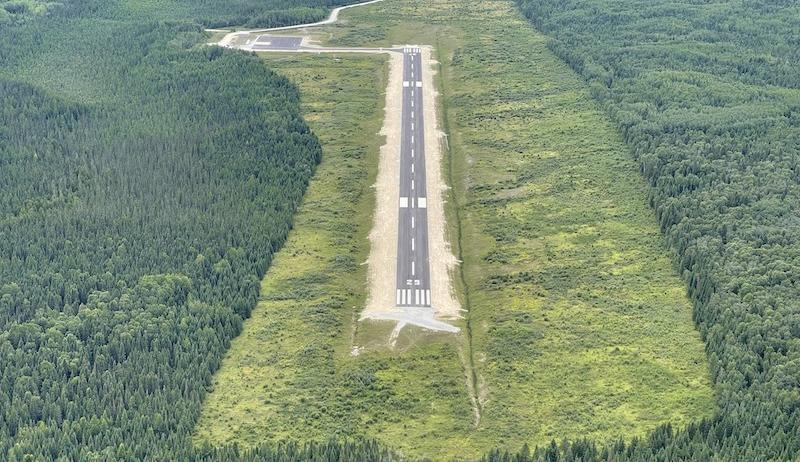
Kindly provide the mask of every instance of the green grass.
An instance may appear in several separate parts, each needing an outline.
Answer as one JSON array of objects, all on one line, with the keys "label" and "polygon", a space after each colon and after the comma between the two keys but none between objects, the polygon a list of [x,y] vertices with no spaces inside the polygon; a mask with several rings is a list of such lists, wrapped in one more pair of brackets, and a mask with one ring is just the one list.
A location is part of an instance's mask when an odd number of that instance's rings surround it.
[{"label": "green grass", "polygon": [[[435,45],[442,64],[438,80],[444,108],[441,114],[451,148],[445,169],[453,188],[448,211],[450,238],[464,263],[458,286],[469,309],[470,338],[434,335],[408,330],[394,352],[382,347],[392,327],[382,324],[356,325],[353,321],[365,298],[365,265],[374,179],[385,77],[381,59],[345,57],[340,63],[324,57],[267,58],[300,85],[310,123],[325,145],[326,158],[312,183],[290,239],[264,281],[261,302],[230,351],[206,405],[197,438],[245,443],[287,437],[324,439],[332,435],[371,435],[409,455],[439,459],[476,456],[494,446],[517,447],[561,438],[592,437],[603,440],[641,435],[664,421],[679,425],[710,415],[714,407],[703,346],[691,320],[691,308],[646,201],[647,189],[618,134],[595,106],[584,83],[546,49],[546,38],[534,31],[508,1],[388,1],[343,13],[343,23],[327,28],[319,38],[339,45],[364,46],[418,43]],[[464,369],[473,355],[483,410],[479,427],[474,428]],[[372,346],[358,357],[349,356],[352,344]],[[347,261],[341,270],[330,262]]]},{"label": "green grass", "polygon": [[[393,351],[386,346],[393,325],[378,322],[354,323],[365,301],[366,261],[369,249],[367,235],[371,226],[378,150],[383,141],[378,135],[382,122],[387,68],[384,57],[346,56],[293,56],[265,57],[269,64],[291,78],[302,89],[304,115],[324,145],[324,157],[295,220],[295,228],[262,283],[261,301],[244,325],[243,333],[235,339],[214,382],[214,391],[207,398],[196,435],[196,441],[254,443],[288,438],[325,440],[332,436],[369,436],[391,441],[398,450],[408,453],[440,454],[442,443],[452,434],[461,439],[470,429],[471,413],[457,337],[430,334],[414,328],[404,328]],[[363,348],[358,357],[351,355],[353,344]]]},{"label": "green grass", "polygon": [[[647,189],[619,136],[593,102],[584,83],[546,48],[546,38],[531,28],[509,1],[436,1],[402,2],[390,0],[373,7],[353,10],[332,41],[341,44],[431,43],[437,46],[442,67],[441,89],[446,109],[443,114],[451,146],[450,171],[461,228],[451,234],[461,248],[475,362],[485,401],[481,425],[473,434],[475,446],[541,444],[556,439],[588,436],[604,440],[622,436],[641,435],[666,420],[678,425],[712,414],[714,407],[703,346],[691,320],[691,308],[682,283],[674,271],[652,212],[646,204]],[[451,225],[457,219],[451,207]]]}]

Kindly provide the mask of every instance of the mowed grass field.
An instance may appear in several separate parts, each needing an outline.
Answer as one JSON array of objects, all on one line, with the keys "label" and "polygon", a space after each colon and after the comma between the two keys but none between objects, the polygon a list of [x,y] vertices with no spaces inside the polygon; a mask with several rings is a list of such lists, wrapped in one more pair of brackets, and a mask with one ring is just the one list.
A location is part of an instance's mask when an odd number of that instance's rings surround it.
[{"label": "mowed grass field", "polygon": [[[365,299],[367,242],[373,199],[371,188],[376,167],[385,80],[384,58],[352,57],[267,57],[268,62],[300,85],[309,122],[324,144],[325,156],[297,218],[295,230],[263,282],[261,302],[232,346],[208,398],[198,430],[197,440],[251,442],[289,438],[300,440],[362,435],[376,438],[408,455],[438,460],[475,457],[495,446],[517,449],[523,444],[539,445],[566,438],[592,437],[602,440],[642,435],[660,423],[683,424],[712,414],[714,405],[702,342],[694,329],[684,285],[675,273],[647,201],[647,189],[618,134],[594,104],[584,83],[546,49],[546,38],[534,31],[509,1],[449,0],[388,0],[342,13],[342,23],[325,28],[318,38],[327,43],[351,46],[383,46],[406,43],[434,45],[441,63],[438,82],[449,149],[445,172],[453,187],[448,202],[449,236],[463,263],[457,284],[469,313],[460,336],[432,335],[405,329],[394,351],[384,346],[392,326],[354,323]],[[470,364],[474,362],[482,417],[475,427],[467,378]],[[357,356],[351,355],[353,346],[368,347]]]}]

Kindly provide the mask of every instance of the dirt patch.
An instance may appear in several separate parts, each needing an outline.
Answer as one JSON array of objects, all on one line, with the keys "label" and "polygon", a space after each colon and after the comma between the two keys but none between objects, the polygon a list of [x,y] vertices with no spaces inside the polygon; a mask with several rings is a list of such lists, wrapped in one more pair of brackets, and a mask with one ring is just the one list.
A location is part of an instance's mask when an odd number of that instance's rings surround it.
[{"label": "dirt patch", "polygon": [[369,288],[367,302],[361,318],[365,319],[395,306],[396,259],[398,222],[399,216],[398,204],[401,127],[402,85],[403,55],[398,53],[392,53],[389,59],[389,75],[386,93],[386,103],[384,111],[384,123],[380,133],[385,137],[385,144],[381,147],[378,171],[374,187],[376,196],[373,226],[369,236],[370,244],[368,279]]}]

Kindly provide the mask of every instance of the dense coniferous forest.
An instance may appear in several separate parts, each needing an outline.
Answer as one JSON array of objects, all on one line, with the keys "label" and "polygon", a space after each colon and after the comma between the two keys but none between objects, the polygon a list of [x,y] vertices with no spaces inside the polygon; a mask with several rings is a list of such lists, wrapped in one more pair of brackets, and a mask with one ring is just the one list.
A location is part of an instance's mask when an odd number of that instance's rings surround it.
[{"label": "dense coniferous forest", "polygon": [[[740,461],[795,460],[800,449],[800,208],[800,31],[800,5],[792,1],[723,1],[681,2],[669,0],[516,0],[533,25],[552,37],[550,48],[591,83],[593,94],[618,125],[650,186],[650,200],[695,303],[694,316],[705,342],[719,407],[718,416],[685,429],[662,428],[645,440],[599,449],[589,441],[547,448],[536,453],[541,460],[711,460]],[[520,455],[491,454],[490,460],[519,460]]]},{"label": "dense coniferous forest", "polygon": [[[290,229],[293,213],[320,158],[320,145],[300,116],[298,91],[284,78],[268,70],[256,56],[199,45],[204,37],[197,16],[165,23],[139,19],[125,12],[125,3],[77,1],[40,8],[34,3],[4,3],[0,39],[0,390],[0,461],[324,460],[386,460],[390,455],[372,443],[291,444],[240,451],[234,447],[193,449],[190,437],[212,374],[256,300],[261,278]],[[210,11],[226,2],[204,2],[203,8]],[[302,9],[287,22],[306,20]]]},{"label": "dense coniferous forest", "polygon": [[210,27],[244,26],[249,27],[274,27],[319,21],[328,16],[331,7],[354,3],[347,0],[235,0],[226,2],[221,0],[206,0],[198,2],[189,0],[154,0],[150,1],[120,0],[106,2],[94,0],[67,2],[66,9],[61,3],[36,0],[0,0],[0,25],[16,23],[34,17],[50,14],[79,18],[143,21],[191,21]]},{"label": "dense coniferous forest", "polygon": [[[320,155],[320,146],[299,115],[297,90],[251,55],[195,46],[203,40],[202,27],[241,25],[267,27],[322,19],[334,2],[323,0],[276,0],[272,2],[75,0],[60,2],[0,1],[0,375],[0,461],[64,461],[275,461],[392,460],[396,457],[373,442],[292,443],[241,450],[235,446],[194,448],[189,440],[212,374],[257,298],[259,282],[291,226],[291,219]],[[716,417],[678,430],[665,425],[646,438],[609,444],[583,440],[516,452],[491,451],[485,461],[691,460],[792,460],[800,451],[800,267],[800,186],[800,8],[791,1],[706,2],[579,0],[516,0],[530,20],[553,39],[550,47],[591,83],[593,94],[618,124],[651,187],[651,202],[695,302],[695,319],[706,343],[720,411]]]}]

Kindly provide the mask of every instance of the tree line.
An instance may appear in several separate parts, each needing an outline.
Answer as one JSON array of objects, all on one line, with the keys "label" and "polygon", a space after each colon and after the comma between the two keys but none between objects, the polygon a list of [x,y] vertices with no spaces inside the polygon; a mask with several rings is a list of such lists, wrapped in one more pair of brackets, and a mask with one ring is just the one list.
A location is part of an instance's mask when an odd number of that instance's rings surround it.
[{"label": "tree line", "polygon": [[249,449],[194,447],[191,436],[204,396],[230,342],[256,302],[261,279],[292,226],[292,218],[322,152],[318,142],[300,116],[298,91],[287,79],[269,71],[255,55],[203,46],[202,25],[195,20],[161,22],[138,20],[124,12],[123,3],[74,0],[41,15],[27,15],[0,27],[0,352],[0,459],[11,461],[200,461],[389,460],[389,453],[372,442],[287,443]]},{"label": "tree line", "polygon": [[[800,242],[800,95],[800,39],[797,34],[798,3],[755,0],[740,2],[679,2],[668,0],[619,2],[608,0],[516,0],[522,11],[536,27],[551,37],[550,48],[590,83],[593,96],[615,121],[650,186],[649,199],[694,302],[694,319],[704,339],[719,410],[716,416],[681,429],[661,427],[648,438],[607,446],[586,442],[555,444],[535,452],[536,460],[740,460],[744,461],[793,460],[800,451]],[[519,460],[520,454],[493,453],[488,460]]]}]

